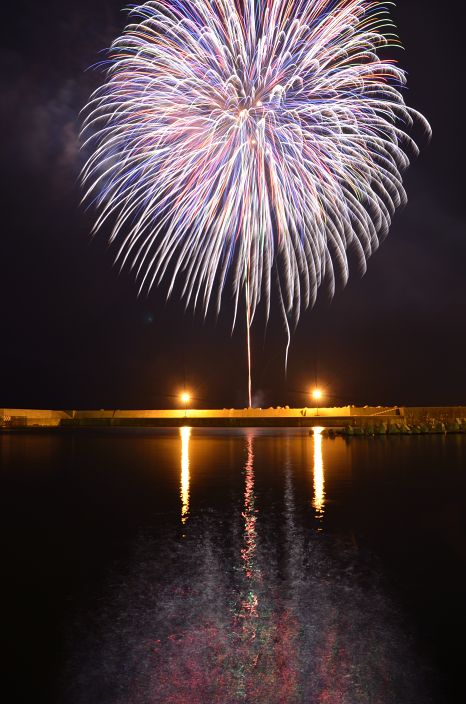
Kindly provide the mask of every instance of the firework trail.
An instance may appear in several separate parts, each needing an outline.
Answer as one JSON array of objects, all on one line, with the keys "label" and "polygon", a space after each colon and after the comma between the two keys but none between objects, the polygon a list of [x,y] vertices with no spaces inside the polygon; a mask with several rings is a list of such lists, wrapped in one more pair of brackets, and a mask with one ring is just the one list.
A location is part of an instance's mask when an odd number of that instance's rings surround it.
[{"label": "firework trail", "polygon": [[400,45],[385,4],[367,0],[161,0],[140,5],[131,11],[132,22],[109,49],[106,83],[92,95],[85,110],[84,143],[92,152],[84,168],[85,197],[99,209],[95,232],[109,219],[114,224],[109,240],[118,242],[117,261],[134,269],[143,291],[166,279],[170,296],[178,279],[185,304],[220,310],[223,291],[229,286],[235,301],[235,320],[240,298],[245,298],[248,336],[258,303],[262,300],[269,316],[271,298],[277,298],[288,330],[296,324],[301,310],[314,302],[318,288],[324,281],[333,295],[337,276],[344,285],[349,277],[347,248],[356,250],[362,268],[388,231],[394,210],[406,201],[401,174],[418,148],[408,133],[416,120],[430,133],[430,127],[423,116],[405,105],[401,90],[406,81],[405,73],[393,62],[378,57],[378,50]]}]

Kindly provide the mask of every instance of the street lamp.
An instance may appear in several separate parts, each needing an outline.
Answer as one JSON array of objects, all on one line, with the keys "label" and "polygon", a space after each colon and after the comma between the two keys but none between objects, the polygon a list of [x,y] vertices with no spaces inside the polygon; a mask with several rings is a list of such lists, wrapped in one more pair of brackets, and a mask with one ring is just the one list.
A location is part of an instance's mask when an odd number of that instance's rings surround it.
[{"label": "street lamp", "polygon": [[316,415],[318,415],[319,408],[318,407],[318,403],[321,398],[322,398],[323,394],[322,390],[317,387],[312,390],[311,394],[313,399],[317,404],[316,409]]},{"label": "street lamp", "polygon": [[187,404],[189,403],[190,399],[191,398],[189,393],[185,391],[181,395],[181,400],[184,405],[185,409],[185,417],[187,417]]}]

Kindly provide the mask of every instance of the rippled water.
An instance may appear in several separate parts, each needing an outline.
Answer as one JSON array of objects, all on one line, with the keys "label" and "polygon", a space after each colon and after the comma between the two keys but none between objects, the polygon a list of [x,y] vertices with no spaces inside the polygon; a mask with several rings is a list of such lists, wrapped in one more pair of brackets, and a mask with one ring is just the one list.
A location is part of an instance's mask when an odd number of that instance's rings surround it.
[{"label": "rippled water", "polygon": [[461,656],[452,643],[466,624],[464,604],[466,438],[461,436],[330,439],[298,430],[207,431],[184,428],[177,430],[35,436],[2,436],[1,441],[10,531],[10,563],[22,562],[9,600],[17,607],[22,638],[12,637],[25,675],[35,668],[43,680],[44,700],[84,704],[217,703],[255,702],[262,703],[392,704],[461,701]]}]

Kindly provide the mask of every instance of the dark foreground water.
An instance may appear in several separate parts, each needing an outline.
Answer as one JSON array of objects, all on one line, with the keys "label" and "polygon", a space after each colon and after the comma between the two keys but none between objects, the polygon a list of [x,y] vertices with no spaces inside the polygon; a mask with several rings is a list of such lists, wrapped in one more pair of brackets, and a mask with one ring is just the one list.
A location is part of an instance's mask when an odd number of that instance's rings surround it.
[{"label": "dark foreground water", "polygon": [[12,434],[0,436],[2,471],[2,633],[6,636],[5,675],[0,681],[2,701],[70,704],[241,703],[392,704],[466,701],[464,677],[466,609],[466,436],[427,436],[334,440],[296,430],[184,430],[62,434]]}]

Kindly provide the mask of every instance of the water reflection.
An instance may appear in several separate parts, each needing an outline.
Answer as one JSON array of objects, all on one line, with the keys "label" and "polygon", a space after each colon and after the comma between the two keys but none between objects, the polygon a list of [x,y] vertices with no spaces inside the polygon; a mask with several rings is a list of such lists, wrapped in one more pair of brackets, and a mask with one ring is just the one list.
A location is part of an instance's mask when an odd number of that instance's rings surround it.
[{"label": "water reflection", "polygon": [[[181,478],[180,491],[182,524],[190,517],[189,529],[180,541],[179,514],[149,535],[143,535],[134,559],[103,611],[102,622],[83,644],[77,693],[69,704],[98,701],[103,704],[298,704],[309,701],[321,704],[421,704],[423,697],[418,697],[414,666],[410,667],[404,637],[398,630],[390,606],[378,589],[378,576],[364,562],[358,567],[358,556],[351,543],[307,529],[310,512],[322,520],[326,504],[323,456],[323,439],[319,427],[312,436],[264,438],[252,431],[206,442],[202,465],[196,466],[196,482],[210,486],[205,505],[189,516],[190,490],[190,427],[181,428]],[[326,446],[327,480],[341,460],[344,441]],[[309,442],[313,443],[313,501],[309,506]],[[212,491],[213,477],[228,491]],[[172,446],[178,463],[180,444],[178,437]]]},{"label": "water reflection", "polygon": [[324,515],[325,497],[325,488],[324,471],[322,447],[322,434],[323,428],[319,427],[315,427],[313,430],[313,442],[314,446],[313,463],[313,476],[314,498],[312,504],[315,510],[315,515],[317,519],[322,520]]},{"label": "water reflection", "polygon": [[241,566],[244,579],[242,586],[239,604],[234,619],[236,633],[239,637],[238,646],[239,660],[236,668],[236,689],[239,700],[246,699],[250,685],[251,675],[257,665],[259,654],[257,650],[257,640],[259,621],[259,604],[258,591],[261,575],[260,570],[256,565],[257,536],[256,525],[257,515],[255,489],[253,436],[248,434],[246,441],[246,449],[247,455],[244,469],[243,520],[243,535],[241,551]]},{"label": "water reflection", "polygon": [[244,524],[244,546],[241,552],[244,573],[248,579],[252,579],[254,572],[254,555],[256,548],[256,514],[254,488],[254,464],[253,441],[252,436],[247,436],[247,457],[245,469],[244,508],[243,512]]},{"label": "water reflection", "polygon": [[180,482],[181,510],[181,520],[184,525],[187,520],[189,512],[189,502],[190,474],[189,451],[189,446],[191,431],[191,427],[180,427],[181,445],[181,478]]}]

